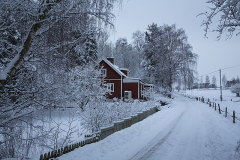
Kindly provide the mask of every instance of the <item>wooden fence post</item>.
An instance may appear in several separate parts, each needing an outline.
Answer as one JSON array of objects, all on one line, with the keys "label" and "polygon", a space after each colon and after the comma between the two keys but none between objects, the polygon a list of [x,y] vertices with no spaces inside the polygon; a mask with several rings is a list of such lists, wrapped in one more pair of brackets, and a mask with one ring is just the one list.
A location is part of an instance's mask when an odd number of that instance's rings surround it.
[{"label": "wooden fence post", "polygon": [[225,109],[225,117],[227,117],[227,106]]},{"label": "wooden fence post", "polygon": [[220,115],[221,113],[220,104],[218,104],[219,112]]},{"label": "wooden fence post", "polygon": [[233,123],[235,123],[235,111],[233,111]]},{"label": "wooden fence post", "polygon": [[44,155],[44,160],[47,160],[48,159],[47,154],[46,152]]},{"label": "wooden fence post", "polygon": [[40,156],[40,160],[43,160],[44,159],[42,153]]},{"label": "wooden fence post", "polygon": [[215,112],[216,110],[216,102],[215,104]]},{"label": "wooden fence post", "polygon": [[48,152],[47,157],[50,158],[51,158],[51,152]]}]

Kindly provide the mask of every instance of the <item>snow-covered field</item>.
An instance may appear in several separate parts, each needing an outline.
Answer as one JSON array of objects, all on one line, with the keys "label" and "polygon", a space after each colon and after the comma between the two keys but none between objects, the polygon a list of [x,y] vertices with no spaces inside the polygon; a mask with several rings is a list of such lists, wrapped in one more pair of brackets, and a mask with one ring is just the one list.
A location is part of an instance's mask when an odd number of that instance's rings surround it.
[{"label": "snow-covered field", "polygon": [[[215,101],[220,102],[220,90],[218,89],[206,89],[198,90],[200,89],[196,89],[192,90],[182,91],[182,93],[186,93],[188,95],[201,97],[203,96],[205,98],[210,98],[211,101]],[[236,97],[236,94],[234,93],[230,93],[232,92],[228,89],[223,89],[222,92],[223,101],[231,101],[231,98],[233,102],[240,102],[240,97]]]},{"label": "snow-covered field", "polygon": [[240,155],[236,151],[237,141],[240,141],[240,120],[233,124],[230,118],[226,118],[222,115],[218,114],[211,108],[205,104],[195,100],[180,96],[176,94],[174,99],[169,108],[165,108],[155,114],[140,122],[135,124],[128,128],[115,133],[101,141],[76,149],[73,151],[58,158],[60,160],[72,159],[93,160],[109,160],[116,159],[123,160],[132,159],[173,160],[203,160],[201,159],[210,160],[229,160],[240,159]]},{"label": "snow-covered field", "polygon": [[187,95],[189,95],[193,97],[203,97],[207,99],[209,98],[211,102],[216,102],[214,103],[220,104],[221,110],[225,110],[226,106],[229,112],[232,116],[233,110],[236,112],[236,117],[240,119],[240,97],[236,97],[236,94],[230,92],[232,91],[228,90],[222,90],[222,93],[223,101],[220,101],[220,90],[218,89],[212,89],[200,90],[196,89],[194,90],[190,90],[181,92]]}]

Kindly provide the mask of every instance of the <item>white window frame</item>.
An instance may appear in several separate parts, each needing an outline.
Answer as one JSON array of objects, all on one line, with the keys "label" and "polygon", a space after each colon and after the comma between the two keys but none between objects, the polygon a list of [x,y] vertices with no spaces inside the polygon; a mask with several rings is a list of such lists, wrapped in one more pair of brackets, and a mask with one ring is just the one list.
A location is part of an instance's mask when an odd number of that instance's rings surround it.
[{"label": "white window frame", "polygon": [[114,83],[107,83],[107,88],[109,92],[114,92]]},{"label": "white window frame", "polygon": [[106,77],[107,71],[106,69],[101,69],[101,75],[104,77]]}]

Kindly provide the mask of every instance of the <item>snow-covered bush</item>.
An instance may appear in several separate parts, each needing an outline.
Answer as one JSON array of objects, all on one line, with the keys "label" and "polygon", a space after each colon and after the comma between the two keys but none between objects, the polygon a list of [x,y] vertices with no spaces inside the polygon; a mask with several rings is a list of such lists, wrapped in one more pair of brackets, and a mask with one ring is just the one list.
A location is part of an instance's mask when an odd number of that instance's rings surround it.
[{"label": "snow-covered bush", "polygon": [[154,92],[152,88],[147,88],[143,90],[143,95],[146,99],[147,100],[152,100],[155,98],[153,97],[155,92]]},{"label": "snow-covered bush", "polygon": [[240,83],[233,85],[230,89],[231,92],[234,93],[239,94],[240,92]]},{"label": "snow-covered bush", "polygon": [[104,122],[106,122],[107,117],[106,119],[107,113],[108,111],[107,106],[105,106],[103,102],[95,102],[95,103],[92,101],[86,105],[85,110],[83,112],[81,119],[81,124],[85,130],[86,129],[89,132],[93,133],[99,131],[102,126]]},{"label": "snow-covered bush", "polygon": [[83,110],[88,103],[98,101],[105,100],[105,96],[107,92],[107,88],[105,87],[103,78],[101,78],[101,72],[94,67],[95,66],[90,66],[81,67],[77,67],[73,69],[72,70],[70,74],[69,72],[70,86],[70,94],[71,99],[68,99],[74,104],[76,104]]},{"label": "snow-covered bush", "polygon": [[148,109],[155,106],[154,105],[155,101],[141,102],[137,100],[136,100],[132,102],[126,102],[122,101],[116,102],[106,102],[100,101],[102,102],[93,102],[93,101],[89,103],[88,104],[83,112],[81,119],[81,125],[89,132],[93,133],[99,131],[100,131],[101,127],[106,127],[112,125],[115,121],[119,121],[129,117],[132,115],[136,114],[141,111]]},{"label": "snow-covered bush", "polygon": [[236,153],[237,151],[240,155],[240,141],[237,142]]}]

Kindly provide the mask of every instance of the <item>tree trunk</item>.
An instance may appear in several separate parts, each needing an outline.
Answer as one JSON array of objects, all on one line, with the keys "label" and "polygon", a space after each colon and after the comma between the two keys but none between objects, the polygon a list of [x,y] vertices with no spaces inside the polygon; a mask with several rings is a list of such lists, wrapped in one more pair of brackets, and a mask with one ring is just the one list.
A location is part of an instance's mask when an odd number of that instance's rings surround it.
[{"label": "tree trunk", "polygon": [[[54,4],[56,3],[58,3],[62,0],[55,0],[55,3],[51,3],[47,0],[46,4],[47,3],[49,3],[45,10],[42,12],[43,14],[39,16],[39,20],[38,22],[33,24],[30,29],[26,39],[22,47],[22,49],[19,53],[18,52],[19,56],[18,60],[16,60],[10,70],[7,74],[8,74],[6,79],[4,79],[0,80],[0,90],[2,90],[4,85],[8,84],[7,83],[7,82],[11,76],[12,75],[13,75],[16,69],[24,59],[24,58],[27,54],[32,44],[32,42],[34,38],[36,33],[40,28],[42,26],[42,22],[46,19],[47,15],[52,8]],[[41,6],[40,7],[41,9]]]}]

